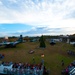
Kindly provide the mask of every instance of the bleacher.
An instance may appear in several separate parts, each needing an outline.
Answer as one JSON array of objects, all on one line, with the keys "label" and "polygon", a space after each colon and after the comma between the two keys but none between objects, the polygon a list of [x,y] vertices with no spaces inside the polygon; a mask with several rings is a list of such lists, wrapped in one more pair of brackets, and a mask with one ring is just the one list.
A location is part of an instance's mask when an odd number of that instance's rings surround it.
[{"label": "bleacher", "polygon": [[75,75],[75,61],[73,61],[66,69],[62,70],[62,74],[65,75]]},{"label": "bleacher", "polygon": [[14,63],[14,64],[10,62],[11,63],[6,63],[4,62],[0,64],[0,74],[3,75],[43,75],[44,65],[40,64],[38,65],[37,63],[36,65],[30,64],[18,63]]}]

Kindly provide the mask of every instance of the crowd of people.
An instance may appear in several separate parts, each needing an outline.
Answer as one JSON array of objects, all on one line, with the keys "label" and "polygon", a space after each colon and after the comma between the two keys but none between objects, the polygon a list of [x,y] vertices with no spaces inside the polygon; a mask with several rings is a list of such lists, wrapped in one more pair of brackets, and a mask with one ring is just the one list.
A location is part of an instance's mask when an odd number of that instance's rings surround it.
[{"label": "crowd of people", "polygon": [[75,75],[75,61],[74,61],[68,65],[66,69],[62,70],[61,74],[64,75]]},{"label": "crowd of people", "polygon": [[5,68],[4,67],[3,72],[10,75],[48,75],[47,69],[45,67],[42,63],[38,64],[35,64],[23,63],[20,62],[18,63],[7,62],[6,64],[6,62],[2,62],[2,65],[5,66],[11,66],[12,65],[11,69],[7,68]]},{"label": "crowd of people", "polygon": [[67,51],[68,55],[70,55],[75,56],[75,52],[70,50]]}]

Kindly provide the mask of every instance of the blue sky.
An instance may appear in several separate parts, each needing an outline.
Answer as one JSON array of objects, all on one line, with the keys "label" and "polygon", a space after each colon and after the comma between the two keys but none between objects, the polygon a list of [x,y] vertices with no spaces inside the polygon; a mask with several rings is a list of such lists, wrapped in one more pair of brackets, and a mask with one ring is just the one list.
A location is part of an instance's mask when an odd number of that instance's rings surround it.
[{"label": "blue sky", "polygon": [[36,36],[44,34],[45,35],[60,35],[75,34],[75,0],[0,0],[0,37],[3,36],[17,36],[21,34],[25,36]]}]

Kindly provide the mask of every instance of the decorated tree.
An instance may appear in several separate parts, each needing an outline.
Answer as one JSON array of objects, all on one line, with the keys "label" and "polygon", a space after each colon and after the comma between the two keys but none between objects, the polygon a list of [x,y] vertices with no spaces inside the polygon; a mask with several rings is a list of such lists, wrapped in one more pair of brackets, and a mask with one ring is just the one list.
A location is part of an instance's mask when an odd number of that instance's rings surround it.
[{"label": "decorated tree", "polygon": [[46,46],[44,40],[45,42],[43,35],[41,36],[39,42],[40,40],[40,46],[41,48],[45,48]]}]

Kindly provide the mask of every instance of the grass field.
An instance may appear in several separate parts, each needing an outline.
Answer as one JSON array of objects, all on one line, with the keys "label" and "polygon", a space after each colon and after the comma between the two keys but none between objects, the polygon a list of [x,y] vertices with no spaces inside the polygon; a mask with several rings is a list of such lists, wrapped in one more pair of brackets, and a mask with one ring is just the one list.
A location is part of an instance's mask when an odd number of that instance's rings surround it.
[{"label": "grass field", "polygon": [[[16,48],[5,48],[1,47],[0,49],[0,53],[5,54],[5,58],[1,61],[10,62],[10,61],[15,62],[22,62],[26,63],[26,62],[30,63],[34,62],[32,61],[33,57],[35,58],[35,62],[38,63],[40,63],[41,59],[41,54],[43,53],[45,55],[43,59],[44,59],[46,68],[49,69],[50,69],[50,73],[52,73],[49,75],[61,75],[61,70],[67,67],[75,58],[74,56],[70,56],[67,54],[67,50],[73,50],[74,52],[75,48],[75,47],[72,46],[72,45],[64,43],[57,43],[56,45],[52,46],[47,42],[46,43],[46,48],[45,49],[39,48],[38,49],[39,45],[39,42],[25,42],[27,43],[18,44]],[[28,54],[29,50],[33,50],[36,52],[33,54],[29,54],[29,52]],[[61,60],[64,60],[65,65],[62,67],[61,64]]]}]

